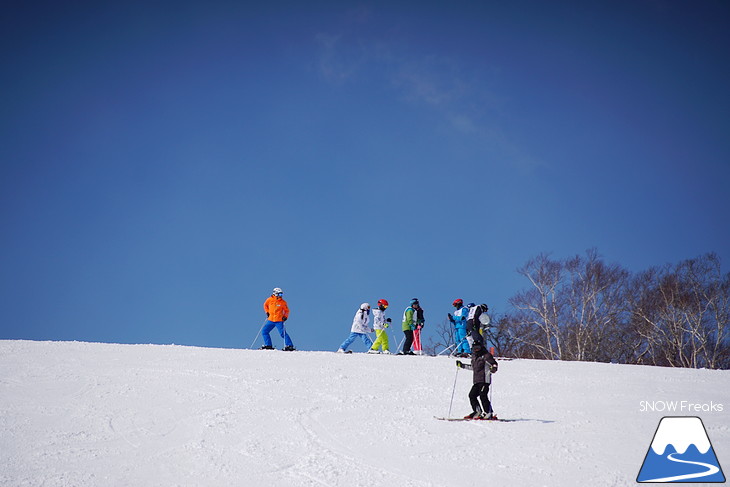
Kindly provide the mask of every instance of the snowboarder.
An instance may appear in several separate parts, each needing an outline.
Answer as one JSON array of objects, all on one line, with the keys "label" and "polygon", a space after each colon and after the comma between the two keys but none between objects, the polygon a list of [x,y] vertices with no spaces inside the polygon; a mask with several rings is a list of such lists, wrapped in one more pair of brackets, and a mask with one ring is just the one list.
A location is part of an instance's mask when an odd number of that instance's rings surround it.
[{"label": "snowboarder", "polygon": [[450,321],[454,327],[455,333],[454,335],[456,348],[454,354],[461,357],[467,357],[471,352],[469,343],[467,339],[467,321],[469,310],[469,308],[465,306],[462,299],[455,299],[452,304],[455,309],[452,317],[452,313],[447,314]]},{"label": "snowboarder", "polygon": [[475,343],[472,347],[472,364],[465,364],[458,360],[456,362],[457,367],[473,370],[473,385],[468,396],[473,411],[463,419],[497,419],[495,415],[488,397],[488,393],[491,382],[491,374],[496,373],[498,369],[498,364],[490,352],[485,347],[482,343]]},{"label": "snowboarder", "polygon": [[379,353],[382,347],[382,354],[390,354],[389,347],[389,342],[388,335],[386,330],[389,326],[392,320],[385,317],[385,311],[389,305],[388,301],[384,299],[380,299],[377,303],[379,308],[373,309],[373,325],[376,335],[376,339],[368,353]]},{"label": "snowboarder", "polygon": [[346,353],[349,346],[359,336],[369,349],[372,347],[373,343],[368,334],[374,330],[369,326],[370,320],[370,303],[362,303],[355,315],[353,321],[350,334],[341,345],[337,353]]},{"label": "snowboarder", "polygon": [[405,336],[402,350],[397,353],[400,355],[415,355],[411,349],[412,343],[413,345],[416,314],[414,306],[418,304],[418,298],[413,298],[408,306],[404,311],[402,325],[402,330]]},{"label": "snowboarder", "polygon": [[287,351],[291,351],[295,350],[291,339],[285,329],[284,322],[288,319],[289,313],[289,309],[287,303],[283,298],[283,292],[281,288],[274,288],[271,296],[267,298],[263,305],[267,320],[262,328],[261,333],[265,344],[260,349],[273,350],[272,341],[269,333],[276,327],[279,333],[284,340],[285,346],[283,350]]},{"label": "snowboarder", "polygon": [[476,305],[473,303],[468,304],[469,312],[467,320],[467,333],[471,338],[473,343],[480,343],[484,346],[484,339],[482,335],[482,329],[488,328],[491,321],[491,319],[487,313],[489,307],[485,304]]}]

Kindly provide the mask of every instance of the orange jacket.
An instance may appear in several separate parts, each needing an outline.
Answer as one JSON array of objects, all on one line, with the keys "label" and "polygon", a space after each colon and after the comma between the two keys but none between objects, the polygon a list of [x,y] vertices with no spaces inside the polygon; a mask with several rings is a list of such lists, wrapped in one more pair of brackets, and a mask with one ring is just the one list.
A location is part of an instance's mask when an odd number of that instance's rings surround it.
[{"label": "orange jacket", "polygon": [[287,303],[283,298],[275,296],[270,296],[264,303],[263,307],[268,316],[268,320],[272,322],[281,322],[284,318],[288,318],[289,310]]}]

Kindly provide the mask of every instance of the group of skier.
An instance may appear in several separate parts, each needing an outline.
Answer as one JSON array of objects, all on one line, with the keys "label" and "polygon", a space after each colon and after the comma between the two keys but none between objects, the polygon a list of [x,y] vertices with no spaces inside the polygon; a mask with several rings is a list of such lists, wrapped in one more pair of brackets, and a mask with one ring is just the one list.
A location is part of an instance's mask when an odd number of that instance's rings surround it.
[{"label": "group of skier", "polygon": [[[347,349],[355,339],[360,338],[368,348],[368,353],[375,354],[379,353],[390,354],[390,346],[388,334],[386,330],[393,321],[385,316],[385,312],[389,305],[388,300],[380,299],[377,303],[377,308],[372,310],[373,320],[372,328],[370,324],[371,305],[363,302],[354,316],[350,334],[340,346],[337,353],[352,353]],[[417,298],[413,298],[403,314],[402,329],[404,335],[402,349],[397,353],[401,355],[416,355],[423,354],[420,333],[425,323],[423,311]],[[371,340],[368,333],[375,331],[376,337],[375,343]]]},{"label": "group of skier", "polygon": [[[448,348],[454,348],[452,355],[472,358],[471,364],[456,360],[456,367],[473,370],[473,386],[469,393],[469,399],[473,411],[463,419],[496,419],[488,395],[492,375],[498,368],[496,360],[486,347],[482,333],[491,324],[487,305],[470,303],[465,306],[462,299],[455,299],[452,304],[455,310],[447,315],[450,322],[454,327],[455,344]],[[370,304],[366,302],[361,304],[354,316],[350,333],[337,350],[340,353],[353,353],[347,349],[359,337],[368,348],[368,353],[391,354],[387,329],[392,322],[391,318],[386,318],[385,313],[389,305],[387,299],[379,299],[376,308],[371,310]],[[272,295],[264,301],[264,309],[267,318],[261,329],[264,344],[260,349],[273,350],[270,333],[276,328],[285,343],[284,351],[295,351],[292,340],[286,331],[285,324],[289,315],[289,308],[283,297],[282,288],[273,288]],[[413,298],[404,312],[402,321],[403,345],[398,355],[422,355],[421,331],[425,324],[424,312],[417,298]],[[376,334],[376,341],[372,341],[369,335],[373,330]],[[371,326],[371,311],[373,316]]]}]

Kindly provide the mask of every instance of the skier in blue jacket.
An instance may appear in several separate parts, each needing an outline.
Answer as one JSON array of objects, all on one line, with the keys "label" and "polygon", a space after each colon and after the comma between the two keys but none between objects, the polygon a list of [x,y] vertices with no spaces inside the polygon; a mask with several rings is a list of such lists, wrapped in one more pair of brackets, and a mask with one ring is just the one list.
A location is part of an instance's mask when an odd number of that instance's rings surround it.
[{"label": "skier in blue jacket", "polygon": [[467,320],[469,312],[469,308],[465,306],[462,299],[456,299],[452,304],[455,309],[453,315],[449,313],[448,316],[450,321],[454,327],[455,331],[455,340],[456,348],[454,352],[454,355],[465,357],[471,354],[469,343],[467,339]]}]

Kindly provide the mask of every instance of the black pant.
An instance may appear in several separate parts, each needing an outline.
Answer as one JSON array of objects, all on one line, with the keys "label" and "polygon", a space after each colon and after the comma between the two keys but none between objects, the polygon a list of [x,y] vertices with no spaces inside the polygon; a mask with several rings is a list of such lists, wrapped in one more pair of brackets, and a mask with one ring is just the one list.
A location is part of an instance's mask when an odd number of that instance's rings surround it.
[{"label": "black pant", "polygon": [[[493,412],[488,396],[488,393],[490,384],[482,382],[475,383],[469,393],[469,398],[471,406],[474,412],[479,413],[483,411],[489,413]],[[481,405],[484,407],[480,407],[478,399],[481,400]]]},{"label": "black pant", "polygon": [[413,343],[414,333],[413,335],[413,330],[406,330],[408,331],[404,331],[405,339],[404,344],[402,350],[403,353],[407,353],[411,351],[411,348]]},{"label": "black pant", "polygon": [[479,331],[479,327],[477,324],[476,328],[471,322],[467,322],[467,335],[471,336],[473,340],[473,344],[479,343],[483,346],[485,346],[484,338]]}]

